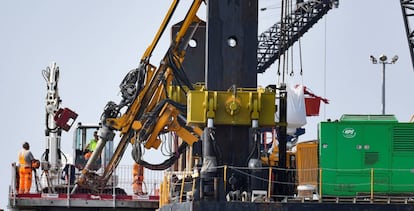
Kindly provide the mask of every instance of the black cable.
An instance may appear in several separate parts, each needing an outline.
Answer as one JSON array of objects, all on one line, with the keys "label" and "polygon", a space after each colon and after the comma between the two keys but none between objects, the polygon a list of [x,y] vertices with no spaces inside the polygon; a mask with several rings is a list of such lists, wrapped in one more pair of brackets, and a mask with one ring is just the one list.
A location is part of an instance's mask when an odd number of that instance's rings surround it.
[{"label": "black cable", "polygon": [[213,131],[211,131],[209,140],[210,140],[213,145],[213,149],[215,156],[216,154],[217,165],[221,166],[222,164],[223,166],[222,154],[221,149],[217,142],[215,140],[214,136]]},{"label": "black cable", "polygon": [[[168,53],[168,61],[173,71],[175,76],[174,78],[177,78],[177,82],[178,82],[181,88],[182,88],[181,82],[191,90],[195,90],[194,89],[188,77],[185,72],[178,56],[173,53],[171,49],[170,49]],[[179,66],[176,65],[179,64]],[[183,91],[185,90],[183,89],[182,89]]]},{"label": "black cable", "polygon": [[61,156],[62,154],[65,159],[65,166],[67,164],[68,160],[66,155],[60,150],[59,149]]},{"label": "black cable", "polygon": [[183,86],[181,82],[183,81],[182,78],[182,76],[180,72],[178,67],[176,65],[174,61],[173,54],[170,50],[168,53],[168,61],[169,65],[173,71],[174,77],[173,79],[174,83],[178,85],[184,92],[184,94],[186,94],[184,88],[183,90]]},{"label": "black cable", "polygon": [[49,161],[48,160],[48,155],[49,149],[44,150],[46,151],[41,155],[41,160]]},{"label": "black cable", "polygon": [[247,158],[246,165],[247,166],[249,161],[253,156],[255,152],[255,151],[259,149],[258,144],[258,139],[256,139],[256,135],[258,134],[258,130],[253,128],[249,130],[253,131],[251,133],[251,138],[254,139],[249,141],[253,141],[255,142],[254,145]]},{"label": "black cable", "polygon": [[[153,164],[146,162],[148,161],[143,160],[139,154],[140,152],[138,152],[134,150],[132,152],[132,156],[137,164],[139,164],[145,167],[146,168],[153,170],[164,170],[170,167],[177,161],[180,156],[186,149],[188,145],[186,142],[183,142],[179,147],[174,155],[168,159],[164,160],[162,163],[158,164]],[[136,147],[134,143],[134,147],[139,150],[140,151],[140,146]]]},{"label": "black cable", "polygon": [[49,128],[49,122],[48,113],[46,113],[46,119],[45,117],[46,121],[46,127],[49,133],[50,132],[57,132],[59,128],[58,127],[57,125],[55,128]]},{"label": "black cable", "polygon": [[171,154],[172,154],[170,150],[168,150],[172,147],[168,144],[167,138],[165,134],[160,134],[159,137],[160,140],[162,140],[162,144],[161,145],[160,150],[163,156],[171,156]]}]

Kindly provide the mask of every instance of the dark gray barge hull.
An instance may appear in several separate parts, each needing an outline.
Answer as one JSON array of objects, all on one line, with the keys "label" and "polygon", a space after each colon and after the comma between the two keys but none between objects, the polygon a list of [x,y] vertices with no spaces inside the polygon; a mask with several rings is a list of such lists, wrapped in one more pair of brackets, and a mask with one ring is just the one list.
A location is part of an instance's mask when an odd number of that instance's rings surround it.
[{"label": "dark gray barge hull", "polygon": [[260,203],[238,202],[216,202],[206,201],[204,202],[200,201],[198,202],[192,202],[174,203],[161,207],[160,211],[174,211],[178,210],[199,211],[218,211],[233,210],[264,211],[268,210],[277,211],[308,211],[312,210],[319,211],[391,211],[414,211],[414,204],[398,204],[376,203],[314,203],[300,202],[278,203]]}]

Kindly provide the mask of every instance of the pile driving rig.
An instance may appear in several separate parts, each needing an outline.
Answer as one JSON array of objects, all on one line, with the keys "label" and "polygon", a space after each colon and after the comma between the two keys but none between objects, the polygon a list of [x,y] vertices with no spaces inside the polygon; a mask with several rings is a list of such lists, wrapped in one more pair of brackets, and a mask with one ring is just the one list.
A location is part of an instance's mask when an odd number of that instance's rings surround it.
[{"label": "pile driving rig", "polygon": [[[71,193],[76,193],[79,188],[101,192],[105,190],[108,181],[123,155],[128,144],[132,144],[132,154],[136,163],[152,170],[164,170],[170,167],[179,159],[179,155],[186,151],[191,154],[192,160],[187,161],[188,170],[194,171],[200,177],[194,178],[197,191],[192,191],[196,201],[201,200],[226,201],[226,195],[237,200],[242,192],[246,192],[248,198],[258,191],[268,197],[272,191],[288,195],[288,188],[283,185],[270,189],[261,181],[255,178],[270,174],[267,170],[257,170],[263,166],[276,166],[286,169],[286,142],[288,138],[286,132],[286,88],[284,84],[265,88],[257,88],[257,23],[258,1],[206,1],[208,17],[207,24],[200,20],[196,14],[203,1],[194,0],[184,20],[175,27],[171,43],[158,68],[150,63],[151,54],[177,6],[178,0],[173,2],[151,45],[147,48],[137,68],[130,71],[121,83],[122,100],[118,103],[108,101],[101,118],[101,126],[99,133],[101,140],[82,172]],[[151,164],[142,159],[143,149],[158,149],[163,141],[162,134],[172,134],[179,139],[174,155],[159,164]],[[291,17],[298,17],[305,12],[322,13],[318,17],[303,25],[301,31],[295,31],[294,36],[289,43],[283,43],[283,52],[297,39],[338,1],[324,1],[317,3],[311,1],[300,5],[296,13]],[[109,164],[101,176],[90,170],[90,163],[94,162],[106,143],[113,140],[118,130],[121,139]],[[278,126],[279,146],[274,144],[274,151],[262,155],[260,145],[262,133]],[[225,173],[218,168],[224,165],[247,168],[254,176],[247,176],[235,169]],[[279,123],[275,123],[276,97],[280,107],[281,117]],[[283,182],[288,180],[286,173],[278,173],[277,179]],[[275,53],[273,49],[272,55],[278,57],[284,53]],[[201,49],[205,49],[205,53],[197,54]],[[270,56],[261,50],[262,55]],[[290,18],[298,22],[299,18]]]},{"label": "pile driving rig", "polygon": [[[178,4],[179,0],[174,0],[152,42],[145,52],[137,68],[130,71],[120,85],[122,100],[118,103],[108,102],[101,117],[99,132],[100,139],[96,148],[82,170],[74,186],[65,189],[70,191],[68,198],[81,192],[96,195],[108,193],[115,186],[110,181],[114,171],[122,158],[128,144],[133,146],[132,152],[135,162],[148,169],[157,170],[164,170],[171,167],[185,151],[193,156],[187,162],[188,170],[195,172],[189,179],[195,181],[191,192],[194,202],[252,201],[256,198],[266,198],[266,200],[280,200],[273,194],[286,195],[292,191],[285,184],[269,188],[264,182],[257,179],[267,175],[283,183],[289,179],[288,175],[282,171],[276,174],[261,167],[277,167],[284,169],[288,168],[286,143],[289,137],[286,131],[286,85],[282,84],[257,89],[257,72],[261,72],[277,59],[338,1],[316,1],[300,2],[296,11],[288,15],[291,24],[284,22],[277,24],[261,36],[261,50],[257,46],[258,0],[226,1],[207,1],[207,22],[202,22],[196,14],[204,0],[194,0],[184,20],[178,25],[170,46],[158,68],[150,63],[150,57]],[[174,155],[160,164],[151,164],[142,159],[142,149],[158,148],[163,141],[162,134],[172,134],[179,139]],[[96,172],[93,167],[108,143],[112,142],[118,130],[121,140],[101,173]],[[262,134],[266,131],[273,130],[277,127],[279,145],[272,144],[273,150],[265,154],[261,148]],[[275,123],[276,103],[280,114],[279,122]],[[237,170],[237,168],[246,168],[250,176]],[[266,64],[262,66],[258,65],[263,57]],[[223,166],[237,167],[223,171]],[[195,53],[201,49],[205,50],[202,54]],[[195,41],[195,47],[188,44]],[[183,208],[190,205],[182,203]]]}]

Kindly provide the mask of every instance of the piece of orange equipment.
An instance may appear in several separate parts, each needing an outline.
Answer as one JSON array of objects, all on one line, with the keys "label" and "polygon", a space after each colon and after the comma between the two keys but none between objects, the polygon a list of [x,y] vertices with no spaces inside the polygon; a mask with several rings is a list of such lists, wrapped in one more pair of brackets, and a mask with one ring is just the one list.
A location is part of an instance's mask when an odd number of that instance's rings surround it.
[{"label": "piece of orange equipment", "polygon": [[40,161],[36,159],[35,159],[31,161],[31,167],[34,169],[38,169],[40,166]]},{"label": "piece of orange equipment", "polygon": [[144,168],[143,166],[136,163],[134,163],[133,170],[133,184],[132,182],[133,190],[134,194],[141,195],[145,194],[143,191],[142,187],[144,178]]}]

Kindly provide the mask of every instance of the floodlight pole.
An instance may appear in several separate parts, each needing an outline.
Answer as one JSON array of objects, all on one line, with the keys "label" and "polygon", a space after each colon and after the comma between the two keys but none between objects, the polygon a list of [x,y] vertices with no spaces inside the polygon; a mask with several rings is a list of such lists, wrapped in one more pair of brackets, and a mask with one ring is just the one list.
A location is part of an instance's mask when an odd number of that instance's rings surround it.
[{"label": "floodlight pole", "polygon": [[[382,115],[385,115],[385,68],[386,64],[393,64],[398,60],[398,56],[396,54],[389,63],[387,60],[387,56],[383,54],[379,56],[379,63],[382,64]],[[378,61],[375,57],[371,55],[370,58],[373,64],[377,64],[378,62]]]},{"label": "floodlight pole", "polygon": [[382,67],[383,65],[382,72],[382,115],[385,115],[385,69],[386,63],[384,62],[382,62]]}]

